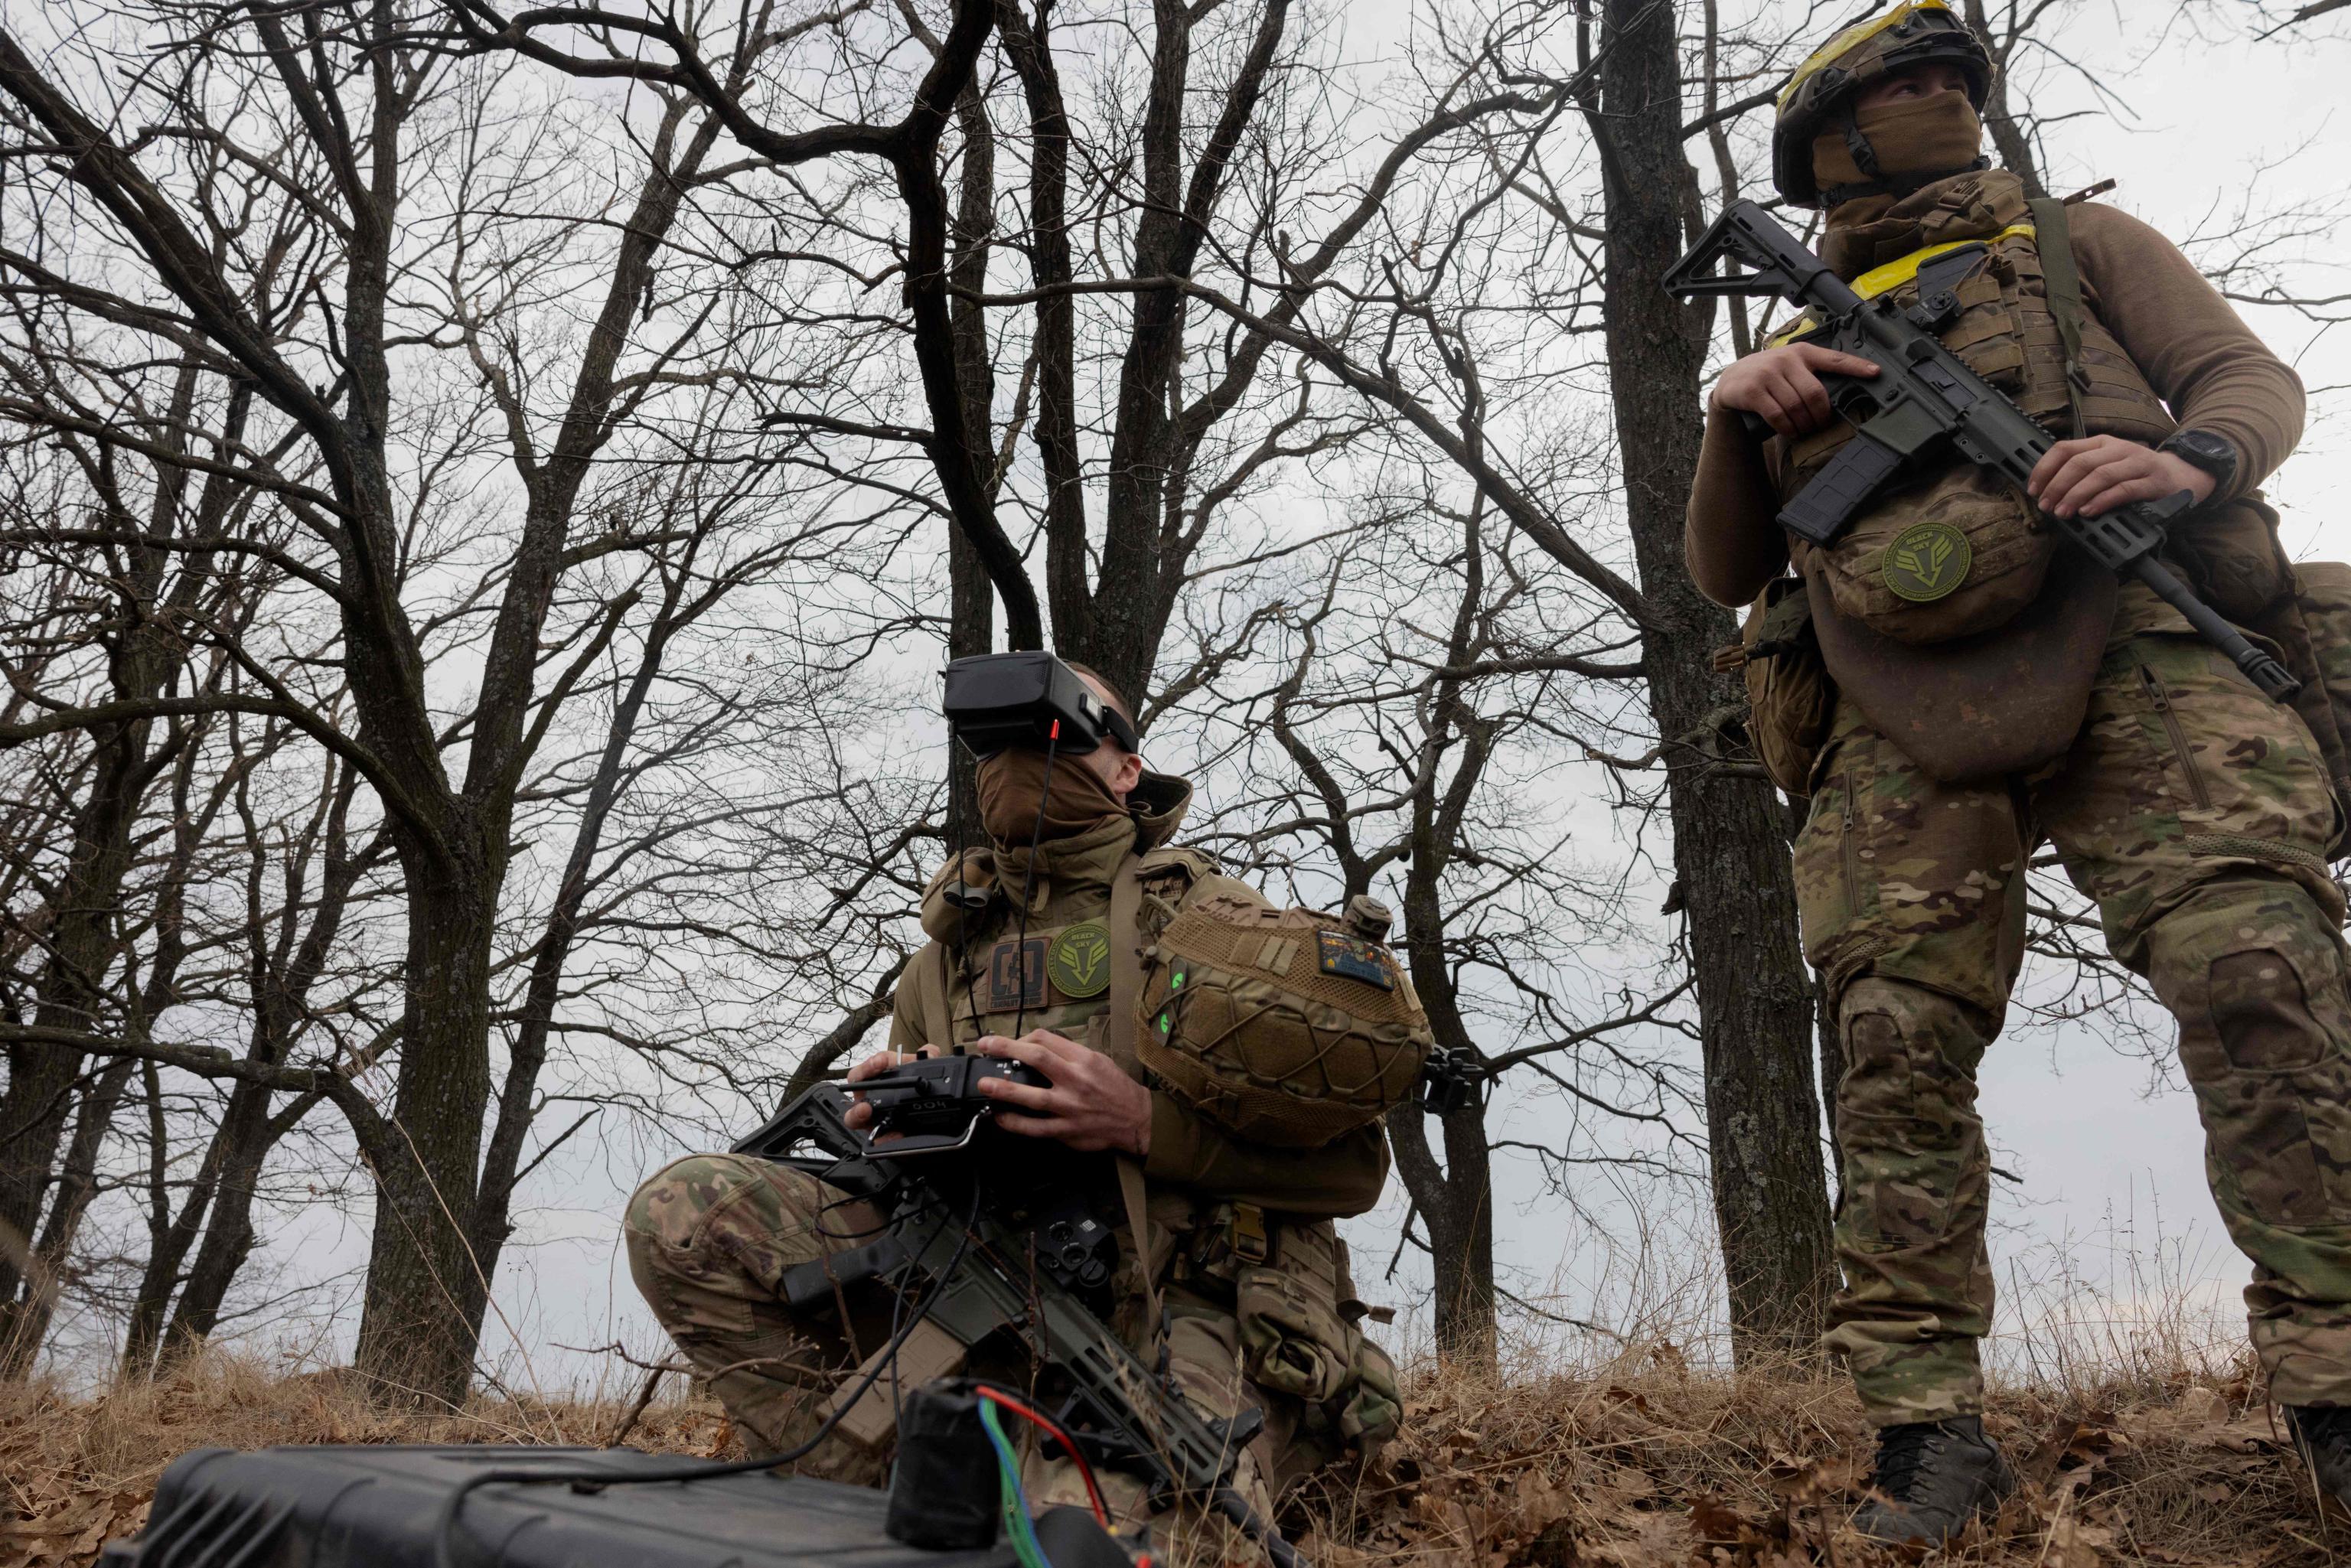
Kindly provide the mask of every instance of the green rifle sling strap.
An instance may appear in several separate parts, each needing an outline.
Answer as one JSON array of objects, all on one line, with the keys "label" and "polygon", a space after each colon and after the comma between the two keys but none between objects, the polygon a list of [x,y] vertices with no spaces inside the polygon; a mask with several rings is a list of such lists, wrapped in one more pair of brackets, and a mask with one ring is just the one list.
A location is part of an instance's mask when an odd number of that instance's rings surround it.
[{"label": "green rifle sling strap", "polygon": [[2086,375],[2082,358],[2084,305],[2080,277],[2071,244],[2069,221],[2064,201],[2043,196],[2027,202],[2035,226],[2037,249],[2045,282],[2047,302],[2063,346],[2064,360],[2064,371],[2074,438],[2080,439],[2087,434],[2083,402]]},{"label": "green rifle sling strap", "polygon": [[[1143,894],[1140,858],[1131,853],[1124,857],[1113,876],[1108,922],[1111,933],[1111,965],[1107,1018],[1100,1042],[1123,1071],[1139,1074],[1134,1046],[1135,1009],[1143,987],[1143,958],[1139,948]],[[1152,1276],[1152,1245],[1141,1161],[1121,1152],[1114,1155],[1123,1201],[1136,1257],[1138,1285],[1144,1300],[1145,1333],[1155,1342],[1159,1334],[1160,1309],[1156,1282]]]}]

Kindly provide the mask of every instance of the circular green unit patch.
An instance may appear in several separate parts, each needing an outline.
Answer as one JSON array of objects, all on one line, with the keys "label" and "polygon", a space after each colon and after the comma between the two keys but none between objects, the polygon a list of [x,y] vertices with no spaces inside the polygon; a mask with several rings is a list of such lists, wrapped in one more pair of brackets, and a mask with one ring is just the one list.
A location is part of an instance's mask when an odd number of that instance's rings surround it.
[{"label": "circular green unit patch", "polygon": [[1069,927],[1054,937],[1047,962],[1048,974],[1056,988],[1071,999],[1086,999],[1103,993],[1109,987],[1111,944],[1105,924],[1089,920]]},{"label": "circular green unit patch", "polygon": [[1956,591],[1966,580],[1972,560],[1971,544],[1959,528],[1943,522],[1925,522],[1904,530],[1885,551],[1881,570],[1887,590],[1902,600],[1921,603],[1938,601]]}]

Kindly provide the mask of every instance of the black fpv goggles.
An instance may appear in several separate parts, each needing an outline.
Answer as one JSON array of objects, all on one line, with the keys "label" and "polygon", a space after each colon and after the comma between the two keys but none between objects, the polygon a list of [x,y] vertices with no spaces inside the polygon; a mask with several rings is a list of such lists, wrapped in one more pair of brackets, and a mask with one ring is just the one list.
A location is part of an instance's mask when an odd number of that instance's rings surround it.
[{"label": "black fpv goggles", "polygon": [[945,671],[945,711],[952,736],[983,761],[1014,747],[1073,754],[1091,753],[1107,737],[1131,752],[1140,751],[1135,728],[1073,670],[1050,652],[1018,652],[971,656],[951,661]]}]

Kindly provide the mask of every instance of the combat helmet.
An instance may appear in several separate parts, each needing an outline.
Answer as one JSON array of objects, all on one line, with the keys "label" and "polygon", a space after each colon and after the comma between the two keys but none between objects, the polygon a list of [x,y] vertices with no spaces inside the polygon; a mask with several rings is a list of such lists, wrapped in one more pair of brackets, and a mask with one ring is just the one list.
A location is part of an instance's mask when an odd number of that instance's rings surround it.
[{"label": "combat helmet", "polygon": [[[1995,71],[1989,55],[1962,18],[1943,0],[1904,0],[1886,14],[1846,27],[1799,66],[1779,98],[1772,140],[1773,183],[1782,197],[1800,206],[1831,205],[1854,197],[1887,192],[1902,194],[1932,178],[1964,172],[1953,169],[1895,181],[1877,177],[1876,154],[1856,124],[1853,102],[1862,88],[1892,72],[1937,61],[1958,66],[1966,75],[1972,104],[1981,112]],[[1813,167],[1813,143],[1816,137],[1841,125],[1857,167],[1871,183],[1821,192]],[[1989,160],[1980,160],[1973,167],[1989,167]]]}]

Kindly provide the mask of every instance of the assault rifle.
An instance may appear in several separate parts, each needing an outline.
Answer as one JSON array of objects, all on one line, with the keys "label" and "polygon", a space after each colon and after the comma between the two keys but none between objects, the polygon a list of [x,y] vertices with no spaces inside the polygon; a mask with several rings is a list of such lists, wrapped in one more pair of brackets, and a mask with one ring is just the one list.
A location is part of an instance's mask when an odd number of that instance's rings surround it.
[{"label": "assault rifle", "polygon": [[[1948,350],[1937,335],[1961,309],[1955,287],[1988,249],[1978,241],[1936,256],[1920,269],[1918,303],[1897,309],[1890,294],[1865,299],[1758,204],[1741,200],[1731,204],[1664,277],[1665,289],[1677,297],[1769,294],[1807,308],[1813,321],[1798,340],[1865,359],[1880,367],[1875,379],[1820,373],[1833,403],[1855,434],[1777,516],[1782,528],[1815,545],[1829,545],[1889,480],[1949,450],[1994,471],[2022,490],[2055,437]],[[2045,516],[2061,536],[2111,570],[2146,583],[2271,698],[2284,703],[2300,688],[2294,677],[2181,582],[2158,559],[2168,525],[2194,504],[2184,490],[2159,500],[2127,504],[2094,517]],[[1744,272],[1716,274],[1724,260],[1744,267]]]},{"label": "assault rifle", "polygon": [[920,1304],[914,1309],[967,1349],[1000,1333],[1020,1339],[1049,1374],[1042,1395],[1060,1403],[1051,1414],[1089,1463],[1125,1470],[1144,1479],[1155,1506],[1186,1496],[1212,1507],[1263,1545],[1278,1568],[1307,1568],[1302,1558],[1229,1484],[1242,1448],[1262,1427],[1259,1410],[1211,1420],[1188,1405],[1162,1366],[1147,1366],[1086,1303],[1108,1286],[1116,1258],[1116,1236],[1090,1211],[1070,1164],[1088,1157],[1054,1146],[1022,1144],[987,1127],[995,1103],[977,1094],[978,1078],[999,1075],[1039,1085],[1046,1082],[1031,1069],[967,1054],[910,1061],[856,1086],[875,1111],[871,1134],[848,1125],[849,1096],[837,1084],[818,1084],[797,1098],[734,1150],[799,1167],[883,1211],[887,1226],[873,1241],[785,1271],[785,1297],[798,1310],[822,1310],[842,1288],[879,1280]]}]

